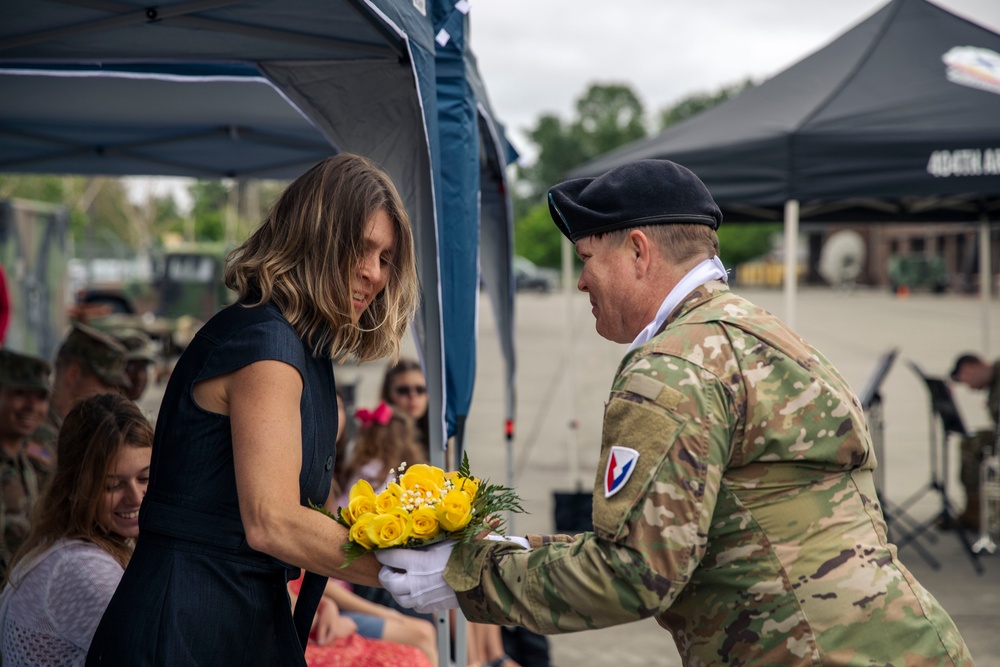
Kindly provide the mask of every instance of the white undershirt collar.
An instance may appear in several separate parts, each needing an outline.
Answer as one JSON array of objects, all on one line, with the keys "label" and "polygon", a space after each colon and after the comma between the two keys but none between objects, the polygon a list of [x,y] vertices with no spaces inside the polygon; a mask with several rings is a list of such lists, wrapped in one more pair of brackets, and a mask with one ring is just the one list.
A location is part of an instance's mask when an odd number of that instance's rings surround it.
[{"label": "white undershirt collar", "polygon": [[628,352],[632,351],[650,340],[659,330],[663,323],[680,302],[698,287],[712,280],[728,281],[726,269],[718,257],[705,260],[694,267],[684,276],[670,292],[661,304],[653,321],[644,328],[629,347]]}]

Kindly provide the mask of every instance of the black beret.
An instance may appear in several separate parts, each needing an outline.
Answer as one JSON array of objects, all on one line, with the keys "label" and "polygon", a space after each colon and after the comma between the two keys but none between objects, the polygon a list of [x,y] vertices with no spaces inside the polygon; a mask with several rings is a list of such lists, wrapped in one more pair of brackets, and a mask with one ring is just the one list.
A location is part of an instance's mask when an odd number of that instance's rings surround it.
[{"label": "black beret", "polygon": [[680,223],[706,224],[717,230],[722,221],[722,214],[706,187],[694,173],[682,166],[667,160],[648,159],[633,162],[617,167],[596,178],[582,178],[565,181],[552,187],[548,194],[550,213],[559,230],[573,242],[590,235],[646,225]]}]

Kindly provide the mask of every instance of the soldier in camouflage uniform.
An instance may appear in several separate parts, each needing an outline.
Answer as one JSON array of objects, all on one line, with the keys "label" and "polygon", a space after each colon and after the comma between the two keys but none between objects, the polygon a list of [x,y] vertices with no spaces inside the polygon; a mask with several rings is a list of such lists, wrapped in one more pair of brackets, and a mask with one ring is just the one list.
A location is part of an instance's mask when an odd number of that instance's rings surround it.
[{"label": "soldier in camouflage uniform", "polygon": [[127,397],[134,401],[139,401],[148,384],[150,366],[156,362],[155,346],[149,336],[143,331],[136,329],[123,329],[113,331],[114,337],[128,350],[125,373],[131,385],[126,392]]},{"label": "soldier in camouflage uniform", "polygon": [[470,621],[522,625],[541,633],[570,632],[621,624],[652,616],[672,635],[687,666],[890,665],[912,667],[974,664],[952,619],[899,561],[890,543],[871,474],[876,461],[860,403],[845,380],[822,355],[772,315],[729,291],[719,258],[716,230],[722,216],[702,183],[691,172],[669,161],[647,160],[617,168],[599,178],[567,181],[550,189],[550,209],[557,225],[574,243],[585,265],[577,287],[590,294],[598,333],[613,341],[632,344],[616,374],[607,406],[593,507],[594,532],[571,536],[527,536],[528,549],[515,541],[474,540],[465,546],[446,543],[423,552],[396,549],[375,554],[384,565],[380,579],[401,603],[425,610],[459,606]]},{"label": "soldier in camouflage uniform", "polygon": [[952,380],[966,385],[974,390],[987,392],[986,407],[993,425],[993,429],[980,431],[962,439],[960,447],[960,480],[966,493],[966,508],[956,521],[961,529],[980,530],[980,467],[984,456],[993,450],[1000,435],[1000,359],[990,364],[977,355],[966,353],[957,358],[951,373]]},{"label": "soldier in camouflage uniform", "polygon": [[39,494],[38,479],[27,455],[28,437],[42,421],[48,408],[51,367],[44,359],[0,349],[0,536],[0,563],[5,569],[13,553],[23,541],[29,529],[31,510]]},{"label": "soldier in camouflage uniform", "polygon": [[33,434],[29,454],[42,484],[54,466],[54,456],[59,429],[65,416],[77,402],[94,394],[123,392],[131,386],[125,372],[128,351],[120,342],[110,335],[86,325],[76,323],[59,348],[55,362],[55,375],[48,413],[45,420]]}]

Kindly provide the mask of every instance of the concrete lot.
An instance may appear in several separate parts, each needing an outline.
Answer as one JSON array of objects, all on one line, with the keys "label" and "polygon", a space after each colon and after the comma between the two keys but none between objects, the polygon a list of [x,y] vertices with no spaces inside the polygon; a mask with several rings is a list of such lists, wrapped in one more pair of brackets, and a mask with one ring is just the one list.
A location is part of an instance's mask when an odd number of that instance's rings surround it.
[{"label": "concrete lot", "polygon": [[[595,333],[587,297],[576,293],[569,299],[563,294],[523,294],[518,297],[516,333],[518,350],[517,435],[512,453],[507,451],[503,435],[505,400],[502,362],[489,303],[481,307],[477,383],[466,436],[473,470],[496,481],[507,480],[508,454],[513,462],[515,483],[530,514],[516,517],[516,533],[553,531],[553,491],[592,487],[598,453],[603,404],[613,375],[625,348],[602,339]],[[884,404],[883,498],[897,504],[927,486],[931,476],[929,395],[925,387],[905,362],[913,359],[930,375],[946,375],[956,354],[982,348],[982,310],[977,298],[954,295],[913,294],[902,300],[882,291],[859,291],[848,294],[817,288],[802,289],[797,302],[798,332],[822,351],[860,392],[884,351],[898,346],[899,356],[881,387]],[[1000,666],[1000,554],[979,558],[985,573],[977,574],[955,533],[932,530],[919,543],[942,566],[935,570],[911,544],[900,549],[901,559],[952,615],[981,667]],[[620,627],[550,638],[555,667],[582,665],[681,665],[671,638],[651,620]],[[375,403],[384,363],[340,367],[337,382],[356,383],[360,406]],[[954,394],[970,429],[987,425],[984,397],[959,387]],[[737,290],[781,317],[784,299],[779,291]],[[932,519],[941,508],[937,494],[926,494],[907,511],[916,521]],[[994,301],[989,310],[992,356],[1000,356],[1000,302]],[[965,504],[957,480],[957,442],[950,443],[951,495],[958,508]]]}]

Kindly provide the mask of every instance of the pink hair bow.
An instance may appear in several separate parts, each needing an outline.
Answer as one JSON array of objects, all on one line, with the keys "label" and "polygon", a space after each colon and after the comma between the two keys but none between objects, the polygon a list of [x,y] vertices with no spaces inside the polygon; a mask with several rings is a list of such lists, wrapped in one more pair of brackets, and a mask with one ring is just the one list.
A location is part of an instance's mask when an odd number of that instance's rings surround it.
[{"label": "pink hair bow", "polygon": [[382,400],[375,409],[370,411],[363,408],[355,410],[355,417],[360,421],[362,425],[367,427],[374,424],[387,425],[390,421],[393,413],[391,407]]}]

